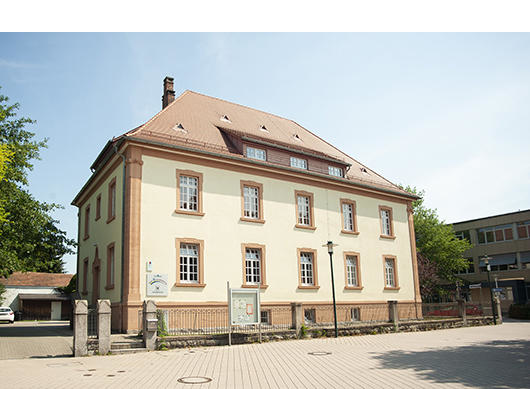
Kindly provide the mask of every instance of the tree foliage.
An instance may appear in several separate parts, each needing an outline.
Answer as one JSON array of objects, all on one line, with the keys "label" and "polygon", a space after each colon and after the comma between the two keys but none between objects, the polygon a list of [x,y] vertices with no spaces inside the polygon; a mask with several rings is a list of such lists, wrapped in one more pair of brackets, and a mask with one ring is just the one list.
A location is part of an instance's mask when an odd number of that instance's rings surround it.
[{"label": "tree foliage", "polygon": [[425,208],[424,203],[424,196],[425,192],[409,186],[404,189],[420,197],[413,204],[416,245],[418,253],[418,264],[420,284],[420,289],[423,288],[422,296],[430,296],[440,289],[440,283],[447,283],[458,284],[459,280],[455,273],[468,267],[469,263],[463,256],[464,251],[472,247],[467,240],[457,238],[451,225],[445,224],[439,217],[436,210]]},{"label": "tree foliage", "polygon": [[[0,183],[4,179],[8,164],[11,160],[13,153],[9,146],[6,144],[0,144]],[[5,203],[2,199],[0,202],[0,223],[6,221]]]},{"label": "tree foliage", "polygon": [[58,222],[50,215],[53,210],[62,207],[56,204],[41,202],[35,199],[26,188],[28,184],[28,172],[33,169],[33,160],[40,158],[39,151],[46,146],[46,141],[33,141],[34,133],[26,130],[26,126],[35,122],[28,118],[16,118],[17,103],[9,105],[7,96],[0,95],[0,146],[10,154],[3,161],[3,177],[0,181],[0,202],[3,207],[3,220],[0,220],[0,276],[6,277],[14,271],[64,272],[62,257],[68,253],[73,253],[74,241],[67,238],[66,233],[58,228]]}]

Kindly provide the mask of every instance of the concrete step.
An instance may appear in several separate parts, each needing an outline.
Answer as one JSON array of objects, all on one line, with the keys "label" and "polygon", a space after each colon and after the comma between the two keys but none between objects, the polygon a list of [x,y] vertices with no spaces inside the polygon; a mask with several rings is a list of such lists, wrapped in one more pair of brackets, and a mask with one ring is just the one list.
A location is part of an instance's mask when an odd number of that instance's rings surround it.
[{"label": "concrete step", "polygon": [[125,348],[117,349],[111,348],[111,353],[114,354],[130,354],[134,353],[147,352],[148,350],[144,347],[142,348]]},{"label": "concrete step", "polygon": [[120,353],[134,353],[142,351],[147,351],[144,345],[143,339],[137,335],[117,334],[112,334],[110,340],[110,350],[113,354]]}]

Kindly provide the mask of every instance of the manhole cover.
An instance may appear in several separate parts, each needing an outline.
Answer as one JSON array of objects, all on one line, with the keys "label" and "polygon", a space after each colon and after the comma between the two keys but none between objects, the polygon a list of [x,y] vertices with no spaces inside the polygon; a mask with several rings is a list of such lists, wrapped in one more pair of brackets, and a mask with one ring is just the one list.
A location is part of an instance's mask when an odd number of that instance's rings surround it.
[{"label": "manhole cover", "polygon": [[333,353],[329,352],[320,351],[316,351],[314,352],[310,352],[307,354],[315,356],[321,356],[330,355]]},{"label": "manhole cover", "polygon": [[212,379],[207,377],[200,377],[196,376],[198,377],[186,377],[180,378],[176,381],[178,382],[186,384],[200,384],[207,383],[212,381]]}]

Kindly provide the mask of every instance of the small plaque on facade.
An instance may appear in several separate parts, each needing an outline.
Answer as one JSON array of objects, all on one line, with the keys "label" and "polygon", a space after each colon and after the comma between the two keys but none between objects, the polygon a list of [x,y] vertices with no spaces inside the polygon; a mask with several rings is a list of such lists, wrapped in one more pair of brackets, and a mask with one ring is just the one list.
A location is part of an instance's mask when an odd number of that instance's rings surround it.
[{"label": "small plaque on facade", "polygon": [[153,274],[149,273],[147,276],[147,288],[146,293],[148,297],[164,296],[168,296],[168,274]]}]

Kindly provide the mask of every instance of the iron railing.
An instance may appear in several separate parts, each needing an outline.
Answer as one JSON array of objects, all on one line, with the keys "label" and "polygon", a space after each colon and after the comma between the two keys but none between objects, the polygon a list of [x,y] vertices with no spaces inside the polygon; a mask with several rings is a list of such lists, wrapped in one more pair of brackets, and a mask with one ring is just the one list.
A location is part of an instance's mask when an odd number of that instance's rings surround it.
[{"label": "iron railing", "polygon": [[97,338],[98,334],[98,316],[97,309],[95,308],[90,308],[88,309],[87,318],[87,333],[89,338]]},{"label": "iron railing", "polygon": [[[352,325],[357,325],[379,323],[389,321],[389,307],[387,303],[380,304],[346,305],[337,305],[337,325],[345,327]],[[333,305],[312,305],[303,305],[304,317],[304,324],[307,326],[334,326],[334,320]]]}]

